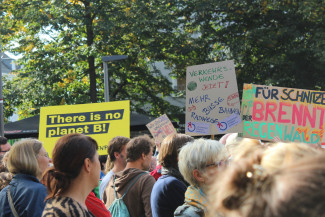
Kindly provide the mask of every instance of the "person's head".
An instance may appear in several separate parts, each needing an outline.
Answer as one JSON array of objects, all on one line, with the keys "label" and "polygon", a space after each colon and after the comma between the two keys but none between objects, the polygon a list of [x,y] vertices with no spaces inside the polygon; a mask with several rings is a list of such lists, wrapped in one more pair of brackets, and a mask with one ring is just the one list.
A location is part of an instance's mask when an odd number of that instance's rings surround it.
[{"label": "person's head", "polygon": [[159,161],[162,166],[168,168],[178,168],[178,155],[181,147],[182,147],[188,142],[190,142],[194,140],[192,137],[184,134],[173,134],[168,136],[162,141],[160,150],[159,155]]},{"label": "person's head", "polygon": [[26,139],[15,143],[11,149],[8,155],[7,163],[7,167],[10,172],[14,174],[22,173],[32,175],[36,177],[40,178],[42,173],[48,168],[51,161],[46,152],[40,141],[35,139]]},{"label": "person's head", "polygon": [[0,172],[0,191],[7,186],[8,186],[11,181],[13,176],[12,175],[10,172]]},{"label": "person's head", "polygon": [[6,165],[3,161],[4,155],[0,155],[0,173],[3,172],[8,172],[7,166]]},{"label": "person's head", "polygon": [[257,217],[261,216],[266,217],[282,217],[293,216],[297,217],[314,216],[323,216],[325,212],[325,191],[324,187],[325,173],[325,158],[324,154],[317,154],[312,157],[306,157],[289,165],[287,165],[273,173],[267,173],[260,164],[260,158],[248,159],[243,159],[234,163],[222,174],[214,185],[212,191],[210,191],[210,201],[213,201],[210,211],[211,214],[218,214],[227,217]]},{"label": "person's head", "polygon": [[230,154],[232,153],[235,148],[236,150],[236,148],[240,143],[243,139],[241,136],[240,138],[238,133],[230,133],[226,135],[230,135],[225,139],[224,144]]},{"label": "person's head", "polygon": [[262,157],[261,164],[269,173],[274,172],[285,165],[291,164],[291,163],[301,159],[302,158],[308,156],[313,156],[320,152],[316,149],[306,144],[302,143],[276,143],[265,150]]},{"label": "person's head", "polygon": [[0,155],[0,172],[9,172],[7,165],[9,153],[8,151],[5,155]]},{"label": "person's head", "polygon": [[126,150],[126,159],[128,163],[130,162],[134,162],[138,161],[141,162],[143,171],[144,170],[149,170],[150,167],[153,150],[154,143],[152,139],[148,136],[146,135],[142,135],[144,136],[139,136],[132,139],[127,143]]},{"label": "person's head", "polygon": [[51,198],[59,194],[59,195],[65,192],[70,186],[71,182],[77,179],[81,182],[85,181],[89,185],[84,187],[90,188],[90,190],[98,185],[100,174],[100,168],[99,157],[97,152],[98,146],[97,142],[93,139],[91,137],[80,134],[69,134],[60,138],[56,143],[52,155],[53,167],[51,168],[44,174],[43,179],[47,184],[49,194],[47,198]]},{"label": "person's head", "polygon": [[105,169],[105,165],[107,161],[107,157],[109,156],[105,155],[100,155],[99,158],[100,163],[101,167],[101,170],[104,171]]},{"label": "person's head", "polygon": [[126,165],[126,145],[130,140],[129,138],[121,136],[117,136],[110,140],[110,141],[108,145],[108,151],[107,166],[106,170],[107,172],[112,169],[115,163],[119,164],[120,166],[125,167]]},{"label": "person's head", "polygon": [[263,152],[264,150],[267,146],[263,145],[262,145],[260,141],[255,139],[243,138],[245,139],[240,140],[239,144],[236,145],[231,148],[228,146],[232,161],[237,161],[243,158],[250,158],[251,156],[252,155],[258,151]]},{"label": "person's head", "polygon": [[226,149],[223,144],[219,142],[214,140],[204,139],[201,138],[188,143],[181,148],[179,155],[179,159],[178,163],[179,169],[185,180],[190,184],[197,187],[206,187],[210,184],[214,177],[217,172],[218,167],[222,167],[226,162],[229,156]]},{"label": "person's head", "polygon": [[11,149],[11,145],[9,144],[7,138],[5,137],[1,137],[0,135],[0,155],[3,155]]}]

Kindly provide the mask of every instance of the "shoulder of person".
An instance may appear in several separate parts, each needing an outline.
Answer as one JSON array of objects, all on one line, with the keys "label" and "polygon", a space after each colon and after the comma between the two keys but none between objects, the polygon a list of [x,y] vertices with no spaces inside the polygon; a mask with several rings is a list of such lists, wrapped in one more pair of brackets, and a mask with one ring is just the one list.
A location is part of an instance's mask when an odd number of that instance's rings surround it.
[{"label": "shoulder of person", "polygon": [[[27,187],[26,185],[25,187],[29,189],[30,193],[31,191],[35,193],[33,194],[41,194],[39,193],[45,194],[45,197],[48,193],[48,192],[46,188],[43,184],[39,183],[30,183]],[[20,189],[23,187],[25,186],[21,186],[20,186],[19,190]]]},{"label": "shoulder of person", "polygon": [[174,215],[176,217],[203,217],[204,215],[204,211],[201,209],[197,208],[197,207],[186,204],[184,204],[180,206],[175,210]]},{"label": "shoulder of person", "polygon": [[138,179],[145,181],[143,182],[152,182],[154,184],[156,182],[155,178],[148,173],[147,172],[143,172],[146,174],[140,175],[142,176]]},{"label": "shoulder of person", "polygon": [[43,186],[46,190],[46,188],[35,176],[24,174],[18,174],[16,175],[15,175],[11,183],[10,184],[14,186],[24,187],[33,188],[43,188]]},{"label": "shoulder of person", "polygon": [[157,183],[156,185],[172,186],[176,186],[183,185],[181,181],[176,178],[172,176],[161,176],[156,182]]},{"label": "shoulder of person", "polygon": [[[47,200],[47,202],[42,216],[52,216],[51,214],[55,214],[54,216],[58,216],[62,217],[69,216],[87,216],[89,215],[88,211],[84,210],[79,203],[72,199],[68,197],[57,197]],[[69,214],[73,213],[73,215],[65,215],[71,213]]]},{"label": "shoulder of person", "polygon": [[102,180],[107,179],[108,179],[114,175],[114,173],[111,169],[102,179]]},{"label": "shoulder of person", "polygon": [[38,195],[37,198],[45,203],[45,199],[48,194],[48,192],[47,188],[43,185],[41,183],[41,186],[39,186],[36,188],[35,188],[34,192],[35,190],[35,196]]}]

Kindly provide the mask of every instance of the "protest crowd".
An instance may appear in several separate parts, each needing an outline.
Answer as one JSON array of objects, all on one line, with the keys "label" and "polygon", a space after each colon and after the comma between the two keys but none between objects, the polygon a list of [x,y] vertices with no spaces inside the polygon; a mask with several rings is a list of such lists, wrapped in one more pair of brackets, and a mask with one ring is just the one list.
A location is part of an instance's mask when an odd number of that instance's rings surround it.
[{"label": "protest crowd", "polygon": [[159,145],[159,153],[156,149],[154,140],[147,135],[139,136],[130,139],[122,136],[117,136],[107,142],[107,162],[100,162],[98,152],[98,143],[92,138],[82,134],[68,134],[61,137],[56,142],[50,158],[41,141],[34,139],[24,139],[10,146],[5,137],[0,137],[0,157],[1,161],[0,186],[0,217],[19,216],[94,216],[167,217],[171,216],[186,217],[261,217],[313,217],[325,215],[325,165],[325,155],[322,148],[303,143],[268,142],[241,137],[236,133],[226,134],[219,139],[194,138],[188,135],[175,133],[167,136]]}]

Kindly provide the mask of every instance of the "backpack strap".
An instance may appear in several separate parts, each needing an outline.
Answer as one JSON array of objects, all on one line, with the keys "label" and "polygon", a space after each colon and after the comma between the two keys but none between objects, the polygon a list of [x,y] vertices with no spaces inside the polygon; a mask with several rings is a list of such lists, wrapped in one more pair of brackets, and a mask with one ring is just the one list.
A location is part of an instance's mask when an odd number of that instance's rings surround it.
[{"label": "backpack strap", "polygon": [[114,175],[113,184],[113,188],[115,196],[115,199],[118,199],[117,193],[115,189],[115,183],[116,175]]},{"label": "backpack strap", "polygon": [[125,198],[124,197],[132,186],[133,186],[142,175],[146,174],[146,172],[144,172],[136,176],[128,186],[127,190],[125,192],[122,196],[121,199]]},{"label": "backpack strap", "polygon": [[[131,183],[128,185],[127,189],[120,199],[123,199],[126,194],[129,190],[136,182],[142,175],[146,174],[146,172],[144,172],[138,175],[134,178],[133,178]],[[117,193],[115,189],[115,181],[116,177],[114,174],[113,184],[113,188],[115,196],[115,199],[118,199],[118,197]]]},{"label": "backpack strap", "polygon": [[10,187],[8,187],[7,192],[8,199],[10,208],[14,217],[19,217],[19,216],[14,206],[12,198],[10,191]]}]

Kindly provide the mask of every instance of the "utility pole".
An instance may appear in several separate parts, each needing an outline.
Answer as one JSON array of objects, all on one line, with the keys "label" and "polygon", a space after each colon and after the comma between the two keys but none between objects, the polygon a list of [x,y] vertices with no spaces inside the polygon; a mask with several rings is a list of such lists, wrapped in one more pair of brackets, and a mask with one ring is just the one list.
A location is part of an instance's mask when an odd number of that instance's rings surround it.
[{"label": "utility pole", "polygon": [[125,59],[129,58],[128,57],[127,55],[114,55],[112,56],[104,56],[101,58],[103,62],[104,70],[104,92],[105,102],[109,102],[109,78],[107,62],[117,61]]},{"label": "utility pole", "polygon": [[1,30],[0,32],[0,136],[4,136],[4,121],[3,104],[3,93],[2,88],[3,90],[2,77],[2,53],[1,36]]}]

